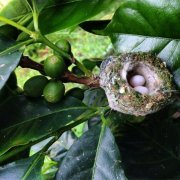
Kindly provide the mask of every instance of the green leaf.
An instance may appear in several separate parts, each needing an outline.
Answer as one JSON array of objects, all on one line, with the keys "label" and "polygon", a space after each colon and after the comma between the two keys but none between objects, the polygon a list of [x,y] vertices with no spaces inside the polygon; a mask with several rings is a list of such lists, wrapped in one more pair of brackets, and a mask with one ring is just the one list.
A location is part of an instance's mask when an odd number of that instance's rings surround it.
[{"label": "green leaf", "polygon": [[[180,68],[180,41],[178,40],[173,40],[156,37],[152,38],[140,36],[128,35],[112,34],[111,37],[112,42],[114,45],[115,49],[117,53],[121,53],[140,52],[149,52],[157,56],[163,60],[166,64],[169,69],[173,72]],[[177,84],[177,86],[180,86],[180,84]],[[179,82],[177,81],[176,81],[177,83]]]},{"label": "green leaf", "polygon": [[23,159],[9,164],[3,167],[0,167],[0,179],[6,180],[11,179],[15,180],[26,179],[30,179],[28,180],[35,179],[41,179],[41,168],[43,164],[44,160],[44,154],[42,153],[38,153],[26,159]]},{"label": "green leaf", "polygon": [[105,29],[110,22],[110,20],[97,20],[93,21],[88,21],[82,22],[79,26],[86,31],[91,32],[89,33],[93,33],[97,35],[105,35],[104,29]]},{"label": "green leaf", "polygon": [[75,123],[80,120],[88,118],[89,114],[94,115],[94,110],[91,110],[80,101],[72,97],[66,98],[61,102],[54,104],[50,104],[46,103],[43,99],[39,98],[40,99],[28,99],[23,96],[16,96],[11,98],[10,98],[3,103],[0,107],[1,111],[0,112],[0,119],[1,123],[0,130],[0,144],[1,148],[0,151],[0,155],[2,155],[9,150],[14,147],[31,143],[31,145],[36,143],[41,140],[50,136],[57,130],[65,131],[67,125]]},{"label": "green leaf", "polygon": [[[23,16],[29,12],[30,12],[30,10],[26,2],[27,1],[17,0],[12,0],[8,2],[9,1],[4,2],[4,0],[0,0],[1,7],[0,10],[0,16],[3,16],[12,20],[16,20],[17,21],[23,17]],[[0,22],[0,26],[4,23]]]},{"label": "green leaf", "polygon": [[[87,19],[99,13],[105,9],[109,8],[111,4],[115,2],[115,0],[91,0],[88,4],[86,0],[65,0],[61,1],[51,0],[43,1],[39,0],[35,3],[37,3],[37,7],[40,12],[39,22],[40,26],[40,28],[43,34],[47,34],[63,29],[70,27],[75,26]],[[28,27],[28,22],[30,18],[32,18],[31,14],[31,10],[26,1],[16,0],[12,0],[5,6],[4,6],[2,10],[1,8],[0,15],[20,23],[21,25],[24,24]],[[0,22],[1,27],[4,24]],[[27,18],[24,17],[27,16]]]},{"label": "green leaf", "polygon": [[10,46],[6,49],[5,50],[0,52],[0,56],[4,56],[12,53],[18,50],[23,46],[27,45],[33,42],[33,40],[31,39],[28,40],[23,42],[17,42],[14,44]]},{"label": "green leaf", "polygon": [[[142,52],[149,52],[157,56],[163,60],[167,65],[167,67],[171,70],[172,74],[180,68],[180,42],[179,37],[180,28],[179,23],[180,13],[180,2],[177,0],[171,2],[164,0],[158,1],[158,3],[152,0],[138,1],[134,1],[130,0],[126,1],[123,0],[119,8],[116,12],[112,20],[108,25],[105,30],[105,31],[111,38],[113,44],[117,53]],[[175,81],[178,87],[180,87],[179,81],[175,77]]]},{"label": "green leaf", "polygon": [[119,147],[122,158],[122,162],[127,178],[132,179],[176,179],[176,177],[180,175],[179,166],[180,168],[180,130],[179,132],[180,124],[179,119],[173,119],[173,114],[180,109],[180,103],[174,103],[166,108],[154,114],[146,116],[142,123],[136,123],[124,122],[124,116],[121,116],[121,113],[116,113],[116,116],[110,116],[114,118],[109,120],[116,122],[113,127],[118,130],[119,134],[116,138],[116,141]]},{"label": "green leaf", "polygon": [[77,139],[76,135],[71,131],[68,131],[64,132],[60,138],[50,147],[48,151],[49,153],[49,155],[53,160],[59,162],[57,163],[61,163],[67,152],[71,146]]},{"label": "green leaf", "polygon": [[91,88],[93,89],[89,89],[85,91],[84,96],[83,102],[88,106],[96,107],[103,106],[107,106],[108,104],[108,103],[104,90],[100,88]]},{"label": "green leaf", "polygon": [[178,39],[180,38],[180,26],[179,22],[180,16],[180,1],[178,0],[169,1],[165,0],[153,1],[155,0],[140,0],[136,1],[132,0],[122,0],[120,4],[119,8],[116,12],[111,22],[106,29],[106,32],[114,33],[129,34],[133,34],[146,36],[150,36],[154,37],[154,36],[167,38]]},{"label": "green leaf", "polygon": [[85,133],[77,142],[75,142],[68,152],[65,158],[60,166],[59,170],[56,176],[56,179],[77,179],[81,180],[88,179],[122,179],[120,180],[126,179],[124,172],[121,166],[121,160],[119,152],[113,136],[110,131],[109,128],[103,125],[100,130],[100,126],[96,126],[90,130]]},{"label": "green leaf", "polygon": [[[0,56],[0,89],[4,86],[10,75],[14,70],[18,64],[20,60],[21,57],[21,53],[17,51],[16,52],[10,53],[6,55],[2,56]],[[0,53],[6,49],[14,43],[13,41],[7,39],[0,35],[0,45],[1,43],[0,49]]]},{"label": "green leaf", "polygon": [[115,2],[115,0],[92,0],[87,3],[87,0],[71,0],[65,1],[65,0],[60,2],[58,1],[52,1],[55,2],[50,4],[52,5],[43,10],[40,16],[40,30],[41,28],[43,34],[47,34],[53,32],[70,27],[77,25],[87,19],[99,13],[103,10],[109,8],[111,4]]},{"label": "green leaf", "polygon": [[[0,16],[2,16],[12,20],[24,26],[28,25],[29,22],[32,21],[32,15],[30,11],[30,9],[26,2],[27,1],[17,0],[11,0],[3,1],[5,0],[0,0]],[[0,21],[0,33],[7,37],[12,37],[10,38],[16,39],[18,35],[20,32],[15,28],[9,25],[5,25],[4,23]]]}]

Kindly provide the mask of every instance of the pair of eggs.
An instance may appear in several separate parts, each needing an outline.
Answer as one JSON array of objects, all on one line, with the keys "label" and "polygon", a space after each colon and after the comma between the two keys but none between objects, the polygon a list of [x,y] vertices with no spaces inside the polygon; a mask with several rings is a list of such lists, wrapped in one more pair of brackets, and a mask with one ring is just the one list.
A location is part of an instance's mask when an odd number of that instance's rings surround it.
[{"label": "pair of eggs", "polygon": [[129,83],[134,89],[136,91],[142,94],[148,94],[148,88],[144,86],[144,85],[146,81],[144,77],[145,76],[139,75],[135,75],[131,77],[129,81]]}]

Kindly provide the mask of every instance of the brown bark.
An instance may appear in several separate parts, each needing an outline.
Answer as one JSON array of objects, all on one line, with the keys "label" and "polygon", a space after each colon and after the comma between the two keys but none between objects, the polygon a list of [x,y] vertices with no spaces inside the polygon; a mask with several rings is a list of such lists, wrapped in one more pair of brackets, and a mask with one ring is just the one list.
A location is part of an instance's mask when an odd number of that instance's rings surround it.
[{"label": "brown bark", "polygon": [[[83,76],[79,77],[74,74],[68,70],[66,70],[63,76],[59,78],[62,82],[69,82],[82,84],[92,87],[99,87],[99,77],[91,77]],[[20,66],[23,68],[28,68],[32,69],[37,70],[43,74],[45,74],[43,69],[43,65],[31,60],[30,58],[26,56],[22,56],[20,63]]]}]

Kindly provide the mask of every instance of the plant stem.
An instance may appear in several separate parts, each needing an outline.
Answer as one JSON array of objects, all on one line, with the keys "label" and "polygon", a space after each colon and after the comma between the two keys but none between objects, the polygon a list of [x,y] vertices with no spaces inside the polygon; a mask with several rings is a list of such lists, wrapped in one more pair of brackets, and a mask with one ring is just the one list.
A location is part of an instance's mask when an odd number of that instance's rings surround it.
[{"label": "plant stem", "polygon": [[48,46],[57,52],[62,56],[65,58],[70,59],[68,60],[72,61],[72,59],[76,62],[74,62],[78,67],[78,68],[84,72],[87,76],[92,76],[91,70],[90,72],[85,66],[75,59],[73,59],[73,57],[67,53],[63,51],[55,45],[50,41],[43,35],[40,33],[39,34],[39,39],[40,41]]},{"label": "plant stem", "polygon": [[[99,84],[99,78],[98,76],[96,77],[93,76],[89,77],[84,76],[80,77],[78,77],[74,74],[71,72],[67,70],[59,79],[64,82],[70,82],[82,84],[92,87],[97,87],[101,86]],[[30,57],[24,56],[21,58],[20,65],[23,68],[30,68],[36,70],[37,70],[43,74],[45,74],[43,69],[43,65],[31,60],[31,59],[28,58]]]},{"label": "plant stem", "polygon": [[27,45],[33,42],[34,40],[33,39],[29,39],[29,40],[17,43],[18,44],[13,45],[10,47],[1,52],[0,51],[0,56],[7,55],[5,54],[11,53],[17,50],[19,50],[19,48],[24,47],[22,46]]},{"label": "plant stem", "polygon": [[71,61],[71,56],[67,53],[63,51],[60,49],[50,41],[43,35],[39,32],[39,41],[40,41],[54,50],[64,57],[70,59]]},{"label": "plant stem", "polygon": [[38,21],[39,15],[36,5],[35,1],[33,0],[32,3],[33,6],[33,10],[32,14],[33,12],[33,17],[34,27],[35,31],[39,32],[39,26]]},{"label": "plant stem", "polygon": [[0,21],[5,22],[3,23],[8,24],[24,32],[28,34],[32,37],[34,37],[34,32],[30,30],[23,26],[22,26],[19,24],[9,19],[2,16],[0,16]]},{"label": "plant stem", "polygon": [[87,76],[92,76],[92,72],[88,70],[85,66],[78,61],[76,59],[75,63],[78,67],[78,68],[84,72]]}]

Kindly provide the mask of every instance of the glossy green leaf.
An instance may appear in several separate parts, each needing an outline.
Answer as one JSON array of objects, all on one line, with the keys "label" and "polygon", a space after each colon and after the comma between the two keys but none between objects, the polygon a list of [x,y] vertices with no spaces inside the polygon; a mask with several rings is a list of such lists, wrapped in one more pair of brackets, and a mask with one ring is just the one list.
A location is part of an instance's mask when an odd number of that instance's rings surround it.
[{"label": "glossy green leaf", "polygon": [[111,4],[115,2],[115,0],[92,0],[87,3],[87,1],[85,0],[70,0],[66,1],[65,0],[61,1],[52,1],[55,2],[50,4],[52,5],[42,11],[41,15],[40,16],[40,30],[41,28],[43,34],[51,33],[52,32],[63,29],[73,26],[77,25],[87,19],[97,14],[103,10],[109,8]]},{"label": "glossy green leaf", "polygon": [[[116,52],[119,53],[139,52],[149,52],[157,56],[163,60],[166,64],[169,69],[173,72],[180,68],[180,41],[178,40],[168,39],[156,37],[152,38],[140,36],[130,35],[128,35],[112,34],[111,37],[112,42],[114,45]],[[179,87],[180,87],[180,85],[177,80],[176,82]]]},{"label": "glossy green leaf", "polygon": [[[73,26],[75,26],[87,19],[99,13],[103,10],[109,8],[111,4],[115,2],[115,0],[91,0],[88,4],[86,0],[67,0],[59,1],[53,0],[41,1],[41,0],[36,2],[38,10],[41,11],[40,14],[39,20],[40,28],[43,34],[46,34]],[[27,25],[31,22],[27,22],[32,18],[31,10],[26,1],[16,0],[12,0],[5,6],[3,8],[0,12],[0,15],[8,18],[26,26],[29,26]],[[0,25],[2,26],[5,24],[1,22],[0,21]],[[2,32],[6,34],[5,30]],[[1,33],[1,29],[0,27],[0,31]]]},{"label": "glossy green leaf", "polygon": [[76,135],[71,131],[68,131],[64,132],[60,138],[49,148],[48,153],[52,160],[57,161],[59,163],[61,163],[64,157],[66,156],[67,152],[71,146],[77,139]]},{"label": "glossy green leaf", "polygon": [[[179,37],[180,28],[179,24],[180,14],[180,2],[177,0],[172,1],[160,0],[159,1],[149,0],[132,1],[132,0],[125,1],[123,0],[120,4],[119,8],[116,12],[112,20],[108,25],[104,31],[110,36],[115,48],[118,53],[141,52],[149,52],[161,58],[166,63],[168,68],[171,70],[172,74],[180,68],[180,42]],[[177,77],[175,77],[175,81],[178,87],[180,87],[179,80],[178,82]]]},{"label": "glossy green leaf", "polygon": [[150,36],[155,37],[153,36],[162,37],[176,39],[180,39],[180,26],[179,22],[180,16],[180,1],[178,0],[169,1],[165,0],[160,0],[156,1],[152,0],[140,0],[136,1],[132,0],[121,0],[119,8],[116,12],[111,22],[106,29],[106,31],[111,33],[132,34],[147,36]]},{"label": "glossy green leaf", "polygon": [[23,159],[9,164],[3,167],[0,167],[0,179],[5,180],[13,179],[14,180],[26,179],[27,180],[38,179],[42,179],[41,174],[41,170],[44,160],[44,156],[46,156],[42,153],[38,153],[26,159]]},{"label": "glossy green leaf", "polygon": [[[21,56],[21,53],[17,51],[16,52],[10,53],[6,55],[0,56],[0,89],[4,86],[10,75],[14,70],[18,64],[20,60]],[[14,42],[7,39],[2,36],[0,36],[0,45],[1,43],[0,49],[0,53],[6,49],[7,49],[10,45],[11,47]]]},{"label": "glossy green leaf", "polygon": [[94,114],[94,111],[88,112],[86,111],[90,108],[87,108],[81,101],[71,97],[65,98],[62,102],[54,104],[50,104],[46,103],[43,99],[28,99],[23,96],[17,96],[10,98],[3,103],[0,107],[0,120],[1,124],[0,129],[0,155],[2,155],[10,149],[17,146],[31,144],[36,143],[40,140],[49,136],[54,132],[58,130],[64,130],[68,124],[84,119],[88,118],[88,113]]},{"label": "glossy green leaf", "polygon": [[60,166],[59,170],[56,176],[56,179],[76,179],[80,180],[89,179],[93,179],[97,180],[102,179],[122,179],[120,180],[126,179],[124,172],[121,166],[121,160],[119,152],[113,136],[109,128],[103,125],[100,130],[100,126],[96,126],[90,130],[85,133],[77,142],[75,142],[68,152],[65,158]]},{"label": "glossy green leaf", "polygon": [[105,29],[110,22],[110,20],[98,20],[94,21],[88,21],[82,22],[79,26],[86,31],[91,32],[89,33],[93,33],[97,35],[105,35],[104,29]]},{"label": "glossy green leaf", "polygon": [[113,113],[109,116],[111,121],[117,123],[114,123],[114,127],[119,133],[116,137],[116,141],[119,147],[122,158],[122,162],[126,175],[128,179],[176,179],[180,174],[179,168],[180,166],[180,133],[179,129],[180,127],[180,123],[178,119],[173,119],[173,114],[180,109],[180,103],[175,103],[162,110],[157,113],[146,116],[142,123],[132,123],[124,120],[125,115],[123,115],[120,113]]},{"label": "glossy green leaf", "polygon": [[91,88],[93,89],[89,89],[85,91],[84,96],[83,102],[88,106],[98,107],[99,106],[107,106],[108,104],[108,103],[104,90],[100,88]]},{"label": "glossy green leaf", "polygon": [[[5,0],[0,0],[0,16],[3,16],[12,20],[22,25],[26,26],[32,19],[32,14],[30,13],[30,9],[26,2],[27,1],[17,0],[11,0],[3,1]],[[2,23],[0,20],[0,33],[7,37],[12,37],[10,38],[16,39],[18,35],[20,32],[15,28],[9,25],[5,25],[3,21]]]},{"label": "glossy green leaf", "polygon": [[[16,20],[17,21],[30,11],[30,9],[26,2],[27,1],[17,0],[9,0],[9,3],[8,1],[4,2],[1,3],[1,1],[5,1],[4,0],[0,0],[1,6],[2,5],[0,9],[0,16],[3,16],[12,20]],[[5,23],[0,22],[0,26]]]},{"label": "glossy green leaf", "polygon": [[[108,22],[103,22],[99,23],[100,27],[96,28],[95,26],[96,22],[86,22],[81,25],[84,29],[94,33],[103,34],[103,33],[110,36],[113,44],[117,53],[142,52],[149,52],[160,57],[164,61],[165,61],[168,67],[172,72],[173,75],[175,71],[179,73],[180,63],[180,45],[179,36],[180,28],[179,24],[180,14],[180,2],[177,0],[173,1],[159,0],[161,1],[147,0],[143,0],[137,1],[129,0],[127,1],[123,0],[120,4],[119,8],[116,12],[111,22],[108,25]],[[180,86],[176,72],[176,76],[174,79],[178,87]],[[105,27],[104,31],[102,29]]]}]

